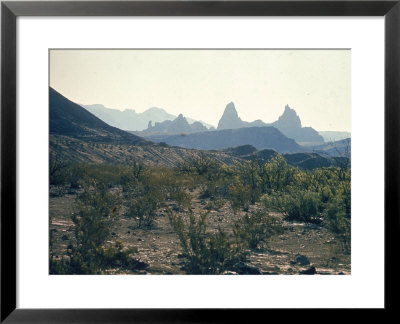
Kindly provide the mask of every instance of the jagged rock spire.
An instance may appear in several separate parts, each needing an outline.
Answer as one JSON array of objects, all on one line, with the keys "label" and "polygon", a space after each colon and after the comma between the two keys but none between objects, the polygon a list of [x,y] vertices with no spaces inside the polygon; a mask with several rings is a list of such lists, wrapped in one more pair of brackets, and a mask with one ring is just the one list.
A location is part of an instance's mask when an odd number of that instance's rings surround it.
[{"label": "jagged rock spire", "polygon": [[234,104],[233,102],[230,102],[226,107],[222,116],[218,124],[217,130],[218,129],[233,129],[242,127],[242,121],[239,117]]},{"label": "jagged rock spire", "polygon": [[282,115],[279,117],[277,122],[275,122],[279,127],[284,129],[287,128],[302,128],[301,121],[295,110],[291,108],[288,104],[285,104],[285,109]]}]

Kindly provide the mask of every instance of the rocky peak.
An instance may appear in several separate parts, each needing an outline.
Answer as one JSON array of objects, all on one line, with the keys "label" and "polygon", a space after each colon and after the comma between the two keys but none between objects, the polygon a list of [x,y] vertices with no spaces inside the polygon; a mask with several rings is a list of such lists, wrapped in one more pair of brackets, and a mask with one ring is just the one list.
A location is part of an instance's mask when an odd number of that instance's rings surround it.
[{"label": "rocky peak", "polygon": [[172,121],[173,124],[178,125],[189,125],[188,121],[187,120],[183,115],[184,114],[179,114],[177,118]]},{"label": "rocky peak", "polygon": [[242,121],[239,117],[234,104],[233,102],[230,102],[226,107],[222,116],[218,124],[217,130],[218,129],[232,129],[242,127]]},{"label": "rocky peak", "polygon": [[281,115],[276,123],[281,127],[286,128],[301,128],[301,121],[295,110],[289,107],[291,106],[287,105],[286,104],[283,114]]},{"label": "rocky peak", "polygon": [[323,137],[318,134],[313,128],[309,127],[302,127],[300,119],[295,110],[286,105],[283,113],[278,120],[271,124],[273,126],[277,128],[285,135],[290,138],[294,139],[299,142],[311,142],[322,143],[324,142]]},{"label": "rocky peak", "polygon": [[229,102],[231,103],[228,103],[224,111],[223,116],[238,118],[239,118],[235,106],[233,102]]}]

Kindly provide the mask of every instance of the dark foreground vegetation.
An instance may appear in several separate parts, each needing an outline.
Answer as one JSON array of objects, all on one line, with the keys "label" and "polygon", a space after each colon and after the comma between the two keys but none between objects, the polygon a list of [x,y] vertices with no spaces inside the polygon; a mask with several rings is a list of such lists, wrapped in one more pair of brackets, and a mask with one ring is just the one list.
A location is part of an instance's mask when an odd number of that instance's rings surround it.
[{"label": "dark foreground vegetation", "polygon": [[[298,224],[302,224],[304,233],[295,234],[306,243],[306,229],[317,229],[316,236],[328,233],[337,245],[336,258],[350,254],[351,194],[350,167],[346,162],[338,166],[305,170],[290,166],[281,155],[274,156],[266,162],[248,161],[230,165],[222,164],[204,156],[197,157],[186,161],[178,167],[148,167],[138,164],[120,166],[99,164],[64,164],[54,154],[50,159],[50,198],[55,200],[55,208],[50,207],[49,273],[55,274],[160,273],[215,274],[251,274],[264,273],[249,262],[260,254],[263,259],[278,253],[268,247],[278,237],[282,238],[281,246],[285,246],[285,240]],[[179,271],[162,272],[140,258],[140,234],[146,235],[155,254],[164,247],[166,252],[158,255],[176,267]],[[53,226],[58,221],[57,205],[65,197],[72,200],[70,218],[62,220],[68,225],[62,233]],[[306,257],[299,253],[292,264],[310,265]],[[302,272],[312,274],[316,272],[313,266]],[[171,249],[173,242],[179,243],[177,252]]]}]

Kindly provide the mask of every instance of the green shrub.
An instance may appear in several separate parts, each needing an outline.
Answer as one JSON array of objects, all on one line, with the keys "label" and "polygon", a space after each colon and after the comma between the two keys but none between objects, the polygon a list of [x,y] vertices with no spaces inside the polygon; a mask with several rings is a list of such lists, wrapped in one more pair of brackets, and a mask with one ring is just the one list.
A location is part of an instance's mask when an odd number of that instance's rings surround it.
[{"label": "green shrub", "polygon": [[128,217],[136,219],[139,227],[149,227],[153,226],[157,215],[156,212],[160,205],[160,200],[158,194],[151,194],[149,193],[145,195],[140,196],[133,200],[127,214]]},{"label": "green shrub", "polygon": [[70,165],[65,172],[66,182],[69,183],[71,188],[78,189],[84,183],[87,178],[86,176],[87,174],[87,165],[75,164],[74,165]]},{"label": "green shrub", "polygon": [[204,208],[209,211],[213,210],[218,211],[223,207],[225,203],[223,199],[213,199],[215,200],[210,200]]},{"label": "green shrub", "polygon": [[185,173],[193,173],[204,177],[209,180],[214,179],[218,176],[218,174],[221,164],[214,159],[210,158],[205,154],[201,154],[198,156],[196,156],[181,163],[180,170]]},{"label": "green shrub", "polygon": [[[121,204],[121,198],[118,191],[111,190],[103,183],[91,182],[83,184],[83,191],[77,198],[77,211],[73,214],[71,218],[74,224],[74,244],[69,245],[66,252],[66,256],[57,261],[51,252],[50,255],[49,270],[51,274],[98,274],[107,269],[122,269],[135,270],[139,264],[137,260],[133,259],[131,255],[137,251],[134,249],[125,249],[121,240],[116,240],[115,244],[107,243],[111,238],[110,232],[112,225],[118,218],[118,211]],[[50,237],[50,248],[52,248],[52,234]]]},{"label": "green shrub", "polygon": [[120,203],[118,194],[110,192],[103,183],[91,182],[84,185],[84,191],[77,199],[78,212],[72,215],[72,220],[75,226],[74,230],[76,241],[76,246],[72,248],[71,259],[71,266],[79,273],[97,273],[101,267],[101,258],[99,258],[98,250],[104,243],[110,234],[110,228],[113,221],[116,216]]},{"label": "green shrub", "polygon": [[327,206],[324,212],[324,219],[328,229],[339,239],[342,244],[343,250],[345,252],[350,252],[351,248],[351,207],[350,182],[343,182],[341,184],[336,192],[336,196],[327,203]]},{"label": "green shrub", "polygon": [[131,254],[137,253],[137,249],[133,248],[125,249],[122,241],[117,239],[114,245],[110,244],[101,246],[98,250],[98,254],[101,264],[101,268],[106,269],[124,269],[135,270],[136,264],[137,266],[137,261],[131,257]]},{"label": "green shrub", "polygon": [[189,214],[189,223],[186,225],[181,216],[174,214],[169,209],[168,213],[170,221],[180,241],[180,243],[187,261],[184,267],[185,271],[190,274],[216,274],[221,273],[228,269],[232,268],[235,264],[245,258],[245,252],[242,246],[236,242],[231,240],[226,233],[219,228],[216,233],[206,233],[207,226],[206,222],[207,214],[203,214],[196,218],[191,210]]},{"label": "green shrub", "polygon": [[293,191],[289,193],[280,193],[274,192],[269,195],[265,195],[263,198],[263,205],[269,210],[283,213],[286,220],[292,220],[313,223],[319,223],[321,220],[321,212],[323,207],[318,193],[307,191],[297,190],[299,191]]},{"label": "green shrub", "polygon": [[49,160],[49,180],[51,185],[60,185],[64,184],[66,179],[64,178],[66,177],[65,173],[67,166],[66,162],[58,155],[55,153],[50,153]]},{"label": "green shrub", "polygon": [[258,201],[261,195],[262,189],[262,180],[261,175],[262,165],[255,161],[247,161],[243,163],[236,163],[236,169],[240,179],[240,183],[246,187],[249,193],[249,198],[251,203],[253,204]]},{"label": "green shrub", "polygon": [[170,194],[170,198],[176,201],[180,210],[182,211],[186,208],[189,209],[191,205],[191,199],[192,199],[191,195],[184,191],[178,191]]},{"label": "green shrub", "polygon": [[138,261],[132,257],[132,254],[137,253],[137,249],[132,248],[128,249],[124,249],[122,241],[117,240],[114,245],[108,244],[98,247],[91,252],[91,263],[88,263],[87,258],[79,249],[73,247],[67,251],[67,258],[62,257],[60,261],[52,257],[50,258],[49,271],[50,274],[98,274],[108,269],[119,270],[130,270],[132,271],[143,268],[144,264]]},{"label": "green shrub", "polygon": [[264,242],[274,235],[283,233],[283,229],[282,222],[278,218],[268,215],[268,213],[262,211],[258,211],[250,214],[247,214],[235,223],[235,227],[234,232],[237,238],[243,241],[248,247],[253,249],[257,247],[260,242]]},{"label": "green shrub", "polygon": [[71,264],[70,259],[66,259],[63,257],[59,260],[55,259],[52,255],[50,255],[49,260],[49,274],[73,274],[74,269],[73,269]]},{"label": "green shrub", "polygon": [[239,181],[241,180],[236,180],[229,188],[230,200],[232,208],[235,212],[241,208],[246,211],[249,209],[249,205],[251,202],[251,189],[249,185],[244,185]]},{"label": "green shrub", "polygon": [[145,169],[143,165],[135,163],[132,163],[134,164],[126,168],[121,171],[120,177],[120,181],[119,181],[122,186],[124,191],[128,191],[131,190],[137,186],[141,179]]},{"label": "green shrub", "polygon": [[282,155],[278,154],[270,159],[263,167],[260,173],[262,192],[265,193],[271,193],[274,191],[285,191],[288,186],[292,183],[294,178],[295,168],[289,166],[287,162]]}]

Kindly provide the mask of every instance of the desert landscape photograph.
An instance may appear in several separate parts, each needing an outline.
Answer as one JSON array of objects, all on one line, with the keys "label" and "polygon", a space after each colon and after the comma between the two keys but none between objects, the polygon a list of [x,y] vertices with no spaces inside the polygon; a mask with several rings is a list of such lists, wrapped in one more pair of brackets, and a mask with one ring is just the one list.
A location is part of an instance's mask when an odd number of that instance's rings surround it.
[{"label": "desert landscape photograph", "polygon": [[351,50],[238,49],[50,49],[49,57],[49,275],[351,275]]}]

